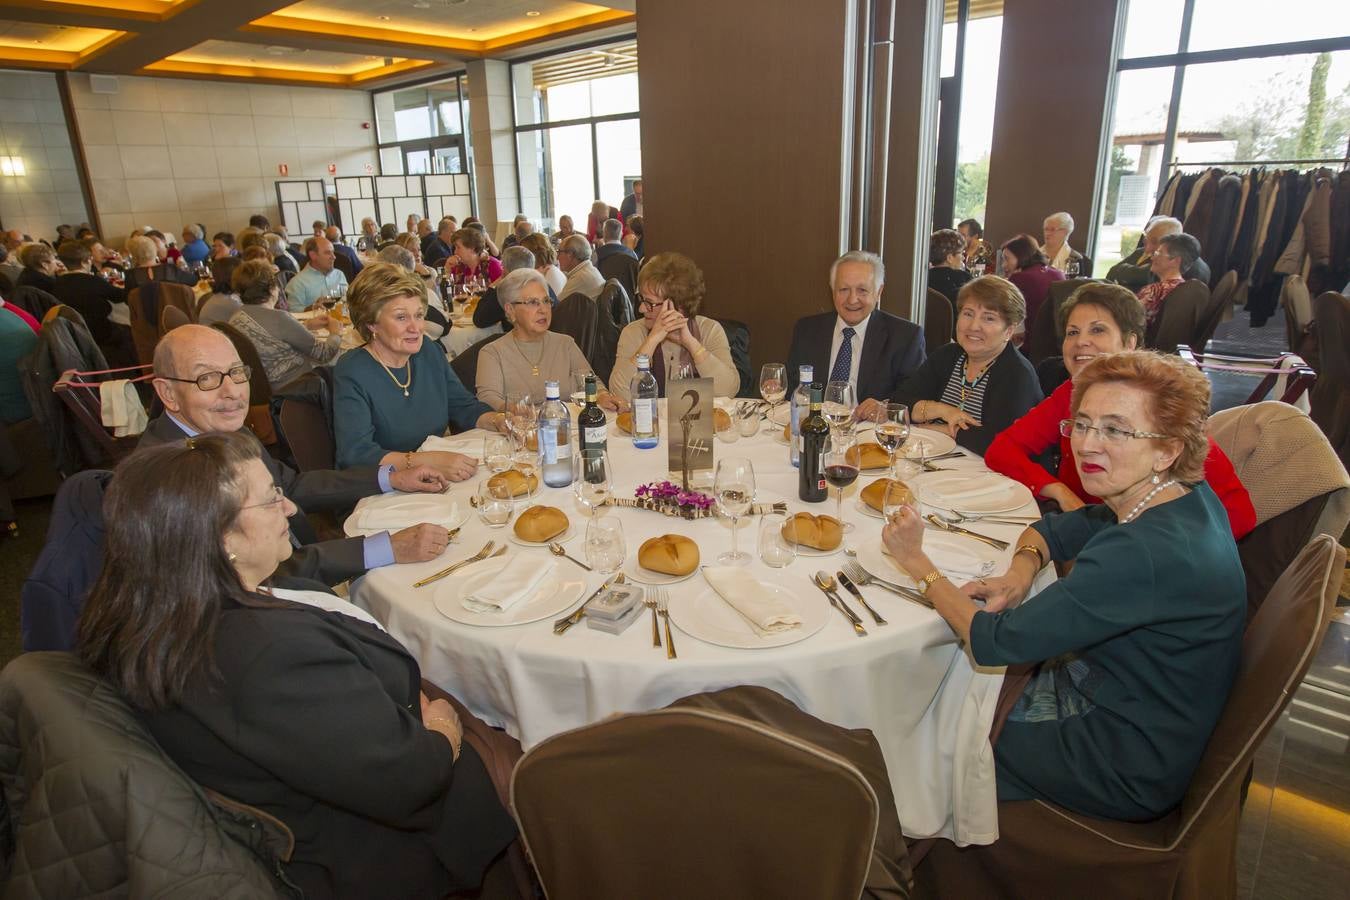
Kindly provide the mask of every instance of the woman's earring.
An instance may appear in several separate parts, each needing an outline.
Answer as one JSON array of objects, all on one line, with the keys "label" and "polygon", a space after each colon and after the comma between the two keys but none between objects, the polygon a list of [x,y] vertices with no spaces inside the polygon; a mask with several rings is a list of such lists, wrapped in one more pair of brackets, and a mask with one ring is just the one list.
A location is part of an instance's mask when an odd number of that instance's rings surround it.
[{"label": "woman's earring", "polygon": [[1152,484],[1157,485],[1161,482],[1161,477],[1159,473],[1155,471],[1152,476]]},{"label": "woman's earring", "polygon": [[237,559],[237,555],[231,552],[232,553],[228,553],[227,558],[230,563],[234,563]]}]

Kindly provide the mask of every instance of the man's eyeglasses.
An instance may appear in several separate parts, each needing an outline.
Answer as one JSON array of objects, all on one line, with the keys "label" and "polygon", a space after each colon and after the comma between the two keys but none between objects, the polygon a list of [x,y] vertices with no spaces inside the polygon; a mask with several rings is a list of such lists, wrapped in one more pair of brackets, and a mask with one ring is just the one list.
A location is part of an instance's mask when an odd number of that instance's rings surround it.
[{"label": "man's eyeglasses", "polygon": [[251,376],[251,367],[241,364],[230,368],[227,372],[213,371],[200,373],[196,378],[191,379],[160,375],[155,377],[170,381],[195,384],[200,391],[212,391],[218,389],[227,375],[233,383],[240,384],[248,382]]},{"label": "man's eyeglasses", "polygon": [[281,487],[274,485],[272,491],[272,495],[270,499],[260,503],[242,506],[241,509],[272,507],[280,504],[286,499]]},{"label": "man's eyeglasses", "polygon": [[511,301],[511,306],[523,307],[532,312],[538,310],[549,303],[547,300],[541,300],[536,298],[522,301]]},{"label": "man's eyeglasses", "polygon": [[1096,431],[1104,441],[1119,444],[1127,440],[1139,438],[1166,439],[1168,435],[1157,433],[1131,430],[1117,427],[1112,425],[1094,426],[1084,420],[1073,420],[1065,419],[1060,422],[1059,429],[1062,436],[1085,438],[1089,432]]}]

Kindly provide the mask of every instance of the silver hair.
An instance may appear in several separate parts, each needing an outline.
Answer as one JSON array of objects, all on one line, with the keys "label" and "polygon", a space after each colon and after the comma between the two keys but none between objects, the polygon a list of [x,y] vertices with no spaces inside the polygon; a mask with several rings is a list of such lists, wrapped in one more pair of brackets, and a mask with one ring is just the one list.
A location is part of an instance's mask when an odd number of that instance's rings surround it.
[{"label": "silver hair", "polygon": [[883,286],[885,277],[884,264],[881,258],[876,254],[866,251],[848,251],[837,259],[830,267],[829,278],[829,286],[834,290],[836,273],[839,266],[844,263],[861,263],[871,266],[873,274],[873,291],[879,291]]},{"label": "silver hair", "polygon": [[503,269],[507,273],[527,268],[533,269],[535,264],[534,254],[528,249],[519,245],[513,245],[502,252],[500,259]]},{"label": "silver hair", "polygon": [[1073,218],[1067,211],[1060,211],[1051,214],[1045,218],[1044,222],[1049,222],[1053,220],[1059,220],[1069,233],[1074,232],[1075,224]]},{"label": "silver hair", "polygon": [[622,237],[623,225],[616,219],[606,219],[602,225],[601,230],[602,239],[606,241],[617,241]]},{"label": "silver hair", "polygon": [[574,234],[564,239],[561,243],[559,249],[567,251],[579,261],[589,260],[591,256],[591,245],[584,235]]},{"label": "silver hair", "polygon": [[531,284],[537,284],[544,287],[546,294],[548,288],[546,279],[532,267],[514,270],[503,276],[495,285],[499,302],[503,309],[516,301],[524,287]]},{"label": "silver hair", "polygon": [[402,246],[390,245],[379,251],[378,256],[379,261],[397,265],[409,272],[415,271],[415,260],[412,252]]},{"label": "silver hair", "polygon": [[1156,216],[1148,221],[1143,231],[1147,233],[1159,226],[1166,226],[1166,235],[1183,233],[1183,223],[1179,220],[1173,217],[1165,216]]},{"label": "silver hair", "polygon": [[281,236],[270,232],[263,236],[269,251],[275,257],[280,256],[287,253],[287,245]]},{"label": "silver hair", "polygon": [[204,234],[203,229],[199,226],[195,224],[189,224],[184,226],[184,231],[192,235],[194,240],[199,240],[203,238]]}]

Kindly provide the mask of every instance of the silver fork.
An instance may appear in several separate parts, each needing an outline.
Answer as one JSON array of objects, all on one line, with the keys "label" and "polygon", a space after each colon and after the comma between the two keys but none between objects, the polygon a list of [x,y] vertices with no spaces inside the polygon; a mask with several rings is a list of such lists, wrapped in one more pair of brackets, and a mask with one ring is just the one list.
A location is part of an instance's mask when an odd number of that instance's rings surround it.
[{"label": "silver fork", "polygon": [[917,603],[930,609],[934,608],[932,602],[917,591],[899,586],[872,575],[855,562],[846,562],[843,567],[843,571],[852,580],[859,585],[866,586],[870,585],[883,588],[899,596]]},{"label": "silver fork", "polygon": [[[421,580],[414,583],[413,587],[417,588],[441,579],[463,567],[475,562],[484,560],[491,554],[496,542],[489,540],[479,552],[468,558],[460,561]],[[502,552],[507,548],[503,547]]]},{"label": "silver fork", "polygon": [[643,600],[644,604],[651,610],[652,647],[662,647],[658,623],[658,607],[656,594],[657,592],[655,588],[648,588]]},{"label": "silver fork", "polygon": [[657,589],[657,609],[663,621],[664,625],[667,659],[673,659],[677,658],[673,637],[671,632],[668,609],[668,593],[663,589]]}]

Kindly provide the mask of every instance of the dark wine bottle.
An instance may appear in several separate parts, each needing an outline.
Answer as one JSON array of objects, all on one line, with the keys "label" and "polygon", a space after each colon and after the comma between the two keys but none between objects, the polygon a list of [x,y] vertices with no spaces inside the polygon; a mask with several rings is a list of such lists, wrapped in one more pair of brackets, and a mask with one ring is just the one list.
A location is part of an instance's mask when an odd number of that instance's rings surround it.
[{"label": "dark wine bottle", "polygon": [[813,381],[810,391],[810,413],[800,427],[802,445],[799,470],[799,498],[806,502],[824,502],[828,494],[824,472],[824,462],[830,429],[821,411],[823,399],[823,384]]},{"label": "dark wine bottle", "polygon": [[584,465],[585,480],[589,482],[603,481],[603,466],[602,455],[607,447],[607,417],[597,402],[598,388],[597,377],[593,374],[588,374],[585,378],[585,404],[578,418],[578,430],[579,446]]}]

